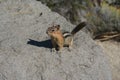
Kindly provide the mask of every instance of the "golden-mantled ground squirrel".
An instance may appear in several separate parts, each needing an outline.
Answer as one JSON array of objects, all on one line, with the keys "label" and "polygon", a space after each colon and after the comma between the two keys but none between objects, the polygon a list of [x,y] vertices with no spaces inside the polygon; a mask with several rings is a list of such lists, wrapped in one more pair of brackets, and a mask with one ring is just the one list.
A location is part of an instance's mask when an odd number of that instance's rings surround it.
[{"label": "golden-mantled ground squirrel", "polygon": [[64,32],[62,33],[60,29],[60,25],[53,26],[48,28],[46,32],[51,38],[52,46],[53,44],[53,50],[52,48],[53,52],[55,49],[61,50],[63,47],[64,46],[68,46],[70,48],[73,44],[73,38],[75,34],[79,31],[85,26],[86,26],[86,22],[82,22],[76,26],[71,32]]}]

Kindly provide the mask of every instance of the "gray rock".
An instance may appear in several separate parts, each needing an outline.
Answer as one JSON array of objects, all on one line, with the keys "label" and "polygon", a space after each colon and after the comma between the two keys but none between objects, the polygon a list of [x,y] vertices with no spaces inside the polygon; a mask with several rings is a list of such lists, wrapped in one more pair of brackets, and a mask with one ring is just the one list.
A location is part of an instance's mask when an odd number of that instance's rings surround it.
[{"label": "gray rock", "polygon": [[47,7],[39,2],[32,0],[1,0],[0,7],[0,80],[111,80],[111,73],[107,59],[104,55],[102,49],[97,45],[95,43],[89,36],[82,31],[78,32],[74,38],[74,44],[73,48],[71,52],[65,47],[62,52],[63,53],[59,54],[55,52],[51,52],[51,44],[48,36],[46,33],[46,29],[54,24],[59,24],[61,25],[61,29],[68,30],[68,31],[72,30],[75,25],[73,25],[66,21],[66,19],[58,14],[54,12],[53,12]]},{"label": "gray rock", "polygon": [[[120,66],[119,68],[120,64],[120,43],[115,41],[110,40],[112,41],[108,40],[110,41],[101,42],[97,41],[97,42],[104,50],[104,51],[108,57],[110,62],[112,73],[112,80],[120,80],[120,75],[119,77],[120,71]],[[112,45],[112,46],[111,47],[111,45]]]}]

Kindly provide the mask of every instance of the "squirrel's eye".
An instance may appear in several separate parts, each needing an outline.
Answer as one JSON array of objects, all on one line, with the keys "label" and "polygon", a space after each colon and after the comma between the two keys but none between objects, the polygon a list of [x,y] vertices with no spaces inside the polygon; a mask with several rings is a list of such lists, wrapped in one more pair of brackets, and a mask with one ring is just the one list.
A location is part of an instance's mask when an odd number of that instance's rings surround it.
[{"label": "squirrel's eye", "polygon": [[54,29],[51,31],[54,32]]}]

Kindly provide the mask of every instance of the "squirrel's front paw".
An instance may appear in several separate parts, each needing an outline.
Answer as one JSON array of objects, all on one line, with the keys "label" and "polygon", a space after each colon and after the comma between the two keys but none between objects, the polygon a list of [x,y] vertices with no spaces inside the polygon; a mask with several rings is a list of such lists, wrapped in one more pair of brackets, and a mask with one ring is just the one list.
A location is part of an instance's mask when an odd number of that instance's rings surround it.
[{"label": "squirrel's front paw", "polygon": [[57,49],[53,48],[52,47],[51,52],[56,52],[56,50]]}]

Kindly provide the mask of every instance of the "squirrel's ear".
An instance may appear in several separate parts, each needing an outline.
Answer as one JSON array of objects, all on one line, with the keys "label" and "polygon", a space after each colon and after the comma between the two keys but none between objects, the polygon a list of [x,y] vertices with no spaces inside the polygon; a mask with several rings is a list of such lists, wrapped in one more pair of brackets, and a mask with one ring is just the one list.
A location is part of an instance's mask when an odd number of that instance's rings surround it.
[{"label": "squirrel's ear", "polygon": [[60,25],[57,25],[57,29],[59,30],[60,29]]}]

